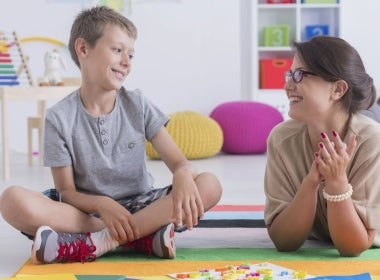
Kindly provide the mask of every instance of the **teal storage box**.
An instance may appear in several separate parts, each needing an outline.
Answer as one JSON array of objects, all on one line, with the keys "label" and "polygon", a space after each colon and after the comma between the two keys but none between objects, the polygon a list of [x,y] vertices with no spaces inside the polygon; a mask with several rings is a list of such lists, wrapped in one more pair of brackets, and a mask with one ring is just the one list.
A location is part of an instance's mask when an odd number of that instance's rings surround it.
[{"label": "teal storage box", "polygon": [[285,46],[289,46],[289,31],[290,29],[288,25],[273,25],[271,26],[265,26],[263,30],[263,45],[266,46],[274,47]]}]

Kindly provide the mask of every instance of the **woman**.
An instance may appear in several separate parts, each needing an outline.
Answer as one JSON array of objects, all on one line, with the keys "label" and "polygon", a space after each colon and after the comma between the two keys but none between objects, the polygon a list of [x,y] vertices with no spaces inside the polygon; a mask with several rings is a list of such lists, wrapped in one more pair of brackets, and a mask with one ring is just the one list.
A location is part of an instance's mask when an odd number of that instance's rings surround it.
[{"label": "woman", "polygon": [[291,119],[275,127],[269,136],[265,182],[266,205],[265,210],[265,219],[270,237],[279,251],[293,251],[299,249],[306,239],[315,239],[323,241],[332,241],[341,256],[357,256],[373,245],[380,245],[380,181],[378,177],[380,166],[380,124],[358,112],[369,108],[376,101],[376,91],[373,84],[373,80],[366,72],[362,61],[356,50],[343,39],[325,36],[318,36],[306,42],[294,44],[296,50],[291,70],[285,74],[286,79],[285,90],[290,102],[289,115]]}]

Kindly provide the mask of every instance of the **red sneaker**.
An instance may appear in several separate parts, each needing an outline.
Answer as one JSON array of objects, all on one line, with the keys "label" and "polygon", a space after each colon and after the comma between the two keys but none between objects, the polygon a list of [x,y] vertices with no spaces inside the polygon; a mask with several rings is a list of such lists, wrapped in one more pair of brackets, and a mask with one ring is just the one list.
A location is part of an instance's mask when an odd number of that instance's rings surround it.
[{"label": "red sneaker", "polygon": [[175,258],[176,252],[174,237],[174,229],[175,227],[173,223],[172,223],[163,227],[155,233],[126,244],[126,247],[130,247],[134,248],[139,251],[146,253],[150,256],[153,252],[157,256],[162,258],[169,259]]},{"label": "red sneaker", "polygon": [[42,226],[37,231],[33,246],[32,247],[32,254],[31,258],[33,263],[37,264],[44,263],[71,262],[87,262],[94,261],[96,258],[95,252],[96,248],[91,238],[91,233],[76,234],[66,233],[59,233],[47,226]]}]

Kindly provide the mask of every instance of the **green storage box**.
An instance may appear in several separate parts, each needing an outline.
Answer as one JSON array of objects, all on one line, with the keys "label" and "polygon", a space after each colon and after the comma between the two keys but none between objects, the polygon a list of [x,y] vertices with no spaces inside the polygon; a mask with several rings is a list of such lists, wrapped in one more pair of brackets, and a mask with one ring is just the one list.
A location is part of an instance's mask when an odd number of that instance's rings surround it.
[{"label": "green storage box", "polygon": [[289,46],[289,29],[290,29],[288,25],[273,25],[271,26],[265,26],[263,32],[263,37],[264,35],[263,42],[264,46]]}]

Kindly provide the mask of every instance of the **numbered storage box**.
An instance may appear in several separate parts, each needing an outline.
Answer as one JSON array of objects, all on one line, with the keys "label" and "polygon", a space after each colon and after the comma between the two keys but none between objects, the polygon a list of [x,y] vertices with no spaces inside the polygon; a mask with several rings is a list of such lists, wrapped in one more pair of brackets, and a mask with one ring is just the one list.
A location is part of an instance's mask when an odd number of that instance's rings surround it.
[{"label": "numbered storage box", "polygon": [[283,46],[289,46],[289,31],[290,29],[288,25],[273,25],[271,26],[265,26],[263,30],[263,45],[266,46],[276,47]]},{"label": "numbered storage box", "polygon": [[270,4],[286,4],[293,3],[292,0],[267,0],[267,3]]},{"label": "numbered storage box", "polygon": [[302,0],[302,3],[326,3],[324,4],[331,3],[339,3],[339,0]]},{"label": "numbered storage box", "polygon": [[321,35],[329,35],[329,25],[309,25],[305,27],[305,37],[307,41],[313,37]]},{"label": "numbered storage box", "polygon": [[282,89],[285,84],[285,72],[290,70],[292,64],[293,58],[280,58],[276,59],[260,59],[260,89]]}]

